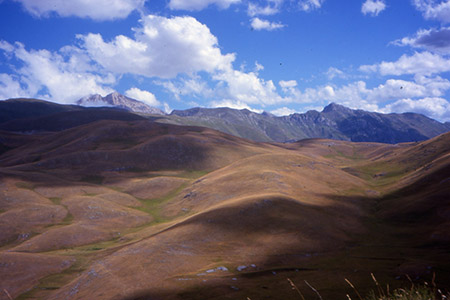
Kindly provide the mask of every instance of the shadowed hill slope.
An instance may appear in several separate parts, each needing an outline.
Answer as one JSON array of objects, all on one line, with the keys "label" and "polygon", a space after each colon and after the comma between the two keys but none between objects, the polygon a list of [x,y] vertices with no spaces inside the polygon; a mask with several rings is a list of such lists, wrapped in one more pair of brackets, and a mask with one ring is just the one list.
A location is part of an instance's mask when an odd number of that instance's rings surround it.
[{"label": "shadowed hill slope", "polygon": [[16,99],[11,99],[0,101],[0,124],[12,120],[27,118],[31,118],[45,116],[57,113],[71,111],[76,111],[82,109],[78,106],[72,105],[62,105],[46,101],[35,99],[18,98]]},{"label": "shadowed hill slope", "polygon": [[130,170],[209,170],[213,169],[254,153],[264,152],[270,145],[262,145],[201,127],[185,127],[156,123],[148,121],[110,121],[106,120],[88,124],[57,133],[43,135],[32,143],[10,150],[2,156],[1,166],[14,166],[19,169],[24,169],[65,171],[69,169],[75,174],[78,169],[81,173],[86,172],[96,174],[105,171]]}]

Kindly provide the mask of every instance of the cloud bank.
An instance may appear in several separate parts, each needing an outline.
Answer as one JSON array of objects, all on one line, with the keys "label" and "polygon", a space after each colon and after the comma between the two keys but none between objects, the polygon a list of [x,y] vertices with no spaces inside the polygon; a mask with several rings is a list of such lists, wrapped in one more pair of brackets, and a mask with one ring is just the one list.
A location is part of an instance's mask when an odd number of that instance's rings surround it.
[{"label": "cloud bank", "polygon": [[55,14],[61,17],[68,17],[72,16],[102,21],[126,18],[131,12],[142,8],[146,0],[96,0],[94,1],[78,0],[13,0],[22,4],[25,10],[35,17],[48,17]]}]

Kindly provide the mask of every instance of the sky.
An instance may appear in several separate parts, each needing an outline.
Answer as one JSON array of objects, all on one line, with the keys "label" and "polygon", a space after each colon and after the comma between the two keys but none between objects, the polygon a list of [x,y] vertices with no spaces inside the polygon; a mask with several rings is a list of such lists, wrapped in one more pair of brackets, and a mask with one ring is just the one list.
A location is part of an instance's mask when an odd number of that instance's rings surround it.
[{"label": "sky", "polygon": [[450,120],[450,0],[155,0],[0,0],[0,99],[24,97],[43,99],[68,105],[87,95],[96,94],[105,95],[115,91],[167,111],[197,107],[228,107],[284,115],[315,109],[319,111],[332,101],[351,108],[387,113],[417,112],[442,122]]}]

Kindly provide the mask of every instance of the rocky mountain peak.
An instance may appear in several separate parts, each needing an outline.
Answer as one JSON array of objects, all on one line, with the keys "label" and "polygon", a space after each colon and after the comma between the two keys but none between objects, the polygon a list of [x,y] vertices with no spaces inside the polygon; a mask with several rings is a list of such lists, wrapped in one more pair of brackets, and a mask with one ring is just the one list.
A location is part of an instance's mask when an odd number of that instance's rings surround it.
[{"label": "rocky mountain peak", "polygon": [[324,113],[335,112],[345,113],[352,112],[352,110],[351,109],[339,104],[333,102],[331,103],[325,107],[324,108],[322,112]]},{"label": "rocky mountain peak", "polygon": [[98,94],[87,96],[80,99],[76,102],[77,105],[86,106],[105,106],[114,107],[130,111],[139,113],[154,114],[164,115],[165,113],[161,110],[157,108],[148,105],[140,101],[125,96],[117,92],[113,92],[104,97]]}]

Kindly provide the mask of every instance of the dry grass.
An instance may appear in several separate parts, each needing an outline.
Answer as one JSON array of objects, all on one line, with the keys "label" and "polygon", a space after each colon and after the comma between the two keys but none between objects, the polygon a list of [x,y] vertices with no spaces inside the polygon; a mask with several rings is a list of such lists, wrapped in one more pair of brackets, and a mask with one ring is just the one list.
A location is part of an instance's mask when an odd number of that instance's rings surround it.
[{"label": "dry grass", "polygon": [[[35,172],[36,164],[10,167],[21,180],[4,179],[0,194],[1,221],[12,215],[5,224],[23,224],[24,209],[32,205],[38,209],[32,212],[41,215],[44,209],[61,209],[65,214],[40,229],[37,236],[13,245],[6,244],[4,250],[37,252],[33,259],[48,251],[58,259],[73,255],[77,264],[84,260],[89,261],[79,270],[53,268],[42,274],[30,273],[29,285],[17,280],[21,275],[2,275],[12,280],[4,287],[0,285],[0,299],[5,297],[4,288],[14,297],[35,288],[21,298],[52,299],[63,299],[76,290],[75,299],[111,299],[117,294],[126,299],[143,290],[143,298],[196,300],[201,299],[332,299],[345,298],[346,293],[355,300],[417,300],[413,298],[394,298],[406,291],[413,295],[417,291],[384,289],[375,281],[374,299],[364,296],[374,283],[364,276],[368,270],[381,274],[380,281],[392,283],[399,265],[412,261],[413,271],[421,272],[421,263],[445,274],[450,268],[449,255],[417,244],[380,216],[380,210],[393,206],[391,199],[378,198],[389,188],[396,189],[401,187],[397,180],[408,171],[397,172],[403,155],[409,146],[398,147],[375,144],[315,140],[289,145],[257,144],[208,130],[171,127],[164,128],[148,123],[134,123],[124,129],[117,121],[84,130],[75,129],[43,138],[44,142],[32,148],[12,150],[6,160],[12,164],[28,154],[45,153],[41,168],[47,177]],[[132,148],[127,143],[112,152],[109,146],[118,129],[123,136],[133,135],[138,144]],[[426,185],[426,193],[432,188],[442,191],[444,184],[433,177],[434,185]],[[432,233],[437,223],[419,223],[418,227]],[[224,265],[229,271],[200,274]],[[42,266],[31,259],[29,264],[42,271]],[[142,172],[133,174],[131,167],[143,167]],[[405,159],[422,150],[419,145]],[[438,201],[439,208],[446,209],[444,201]],[[236,269],[242,264],[248,268],[241,272]],[[433,165],[447,167],[445,160]],[[408,225],[400,228],[414,234]],[[91,138],[84,145],[86,131]],[[7,270],[27,271],[11,266]],[[403,197],[397,207],[405,207]],[[361,172],[349,172],[350,167]],[[427,193],[422,200],[428,203]]]},{"label": "dry grass", "polygon": [[[389,285],[387,285],[385,290],[381,287],[373,273],[371,273],[372,280],[375,282],[376,289],[371,291],[367,296],[363,297],[361,295],[351,281],[345,278],[345,282],[352,288],[358,300],[444,300],[449,299],[450,295],[449,293],[446,294],[436,287],[434,274],[433,277],[431,286],[426,282],[422,285],[415,285],[410,278],[411,286],[408,288],[398,288],[391,291]],[[287,279],[293,290],[296,290],[299,295],[299,299],[306,300],[300,290],[291,279],[287,278]],[[304,282],[309,288],[315,292],[319,299],[323,299],[319,292],[305,280]],[[352,295],[346,294],[347,300],[353,300]]]}]

